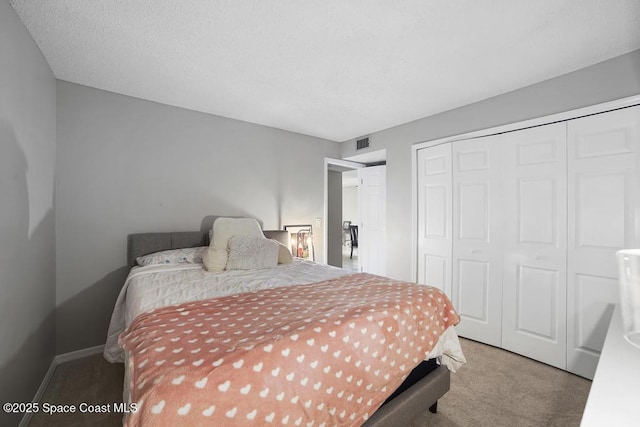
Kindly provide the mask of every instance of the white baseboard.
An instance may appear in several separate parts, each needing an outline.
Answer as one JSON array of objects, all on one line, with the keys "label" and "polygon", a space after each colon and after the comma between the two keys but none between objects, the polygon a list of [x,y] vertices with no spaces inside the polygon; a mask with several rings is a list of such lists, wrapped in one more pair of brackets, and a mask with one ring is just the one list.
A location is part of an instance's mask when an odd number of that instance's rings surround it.
[{"label": "white baseboard", "polygon": [[[104,349],[104,345],[101,345],[93,347],[87,348],[67,353],[56,355],[53,359],[37,391],[32,400],[32,402],[40,402],[51,380],[55,370],[58,365],[67,362],[102,353]],[[18,427],[27,427],[31,420],[33,413],[25,413]]]},{"label": "white baseboard", "polygon": [[[32,400],[32,402],[40,402],[48,386],[57,365],[56,359],[56,355],[52,360],[52,361],[37,391]],[[30,423],[33,413],[25,413],[20,423],[19,422],[19,427],[26,427]]]},{"label": "white baseboard", "polygon": [[57,364],[61,364],[67,362],[102,353],[104,349],[104,345],[96,346],[75,351],[58,355],[55,358]]}]

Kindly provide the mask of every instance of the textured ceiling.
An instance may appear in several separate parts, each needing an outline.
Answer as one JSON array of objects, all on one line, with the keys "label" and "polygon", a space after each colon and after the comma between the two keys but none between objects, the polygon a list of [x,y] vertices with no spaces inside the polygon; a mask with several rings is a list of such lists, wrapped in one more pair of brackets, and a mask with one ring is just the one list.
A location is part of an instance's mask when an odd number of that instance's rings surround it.
[{"label": "textured ceiling", "polygon": [[458,0],[454,1],[436,0],[315,0],[196,0],[186,1],[164,0],[9,0],[43,52],[56,78],[63,80],[167,104],[330,139],[342,141],[424,117],[564,74],[640,48],[640,1],[636,0]]}]

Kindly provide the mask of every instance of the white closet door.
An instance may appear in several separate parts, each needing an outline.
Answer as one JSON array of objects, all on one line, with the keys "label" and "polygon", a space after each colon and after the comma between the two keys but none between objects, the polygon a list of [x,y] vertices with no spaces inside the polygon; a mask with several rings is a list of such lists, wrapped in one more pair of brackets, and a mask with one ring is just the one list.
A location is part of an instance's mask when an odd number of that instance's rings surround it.
[{"label": "white closet door", "polygon": [[638,177],[640,137],[640,107],[633,107],[568,121],[569,222],[568,255],[568,330],[567,367],[569,371],[592,379],[598,361],[614,306],[619,300],[617,267],[614,255],[618,249],[635,247],[639,244],[637,225],[640,221]]},{"label": "white closet door", "polygon": [[387,261],[386,254],[387,240],[386,229],[386,165],[358,169],[358,177],[360,184],[358,188],[360,212],[360,223],[358,229],[358,254],[361,271],[379,275],[385,275]]},{"label": "white closet door", "polygon": [[502,254],[501,233],[502,229],[501,148],[499,137],[489,137],[453,143],[452,147],[453,185],[453,253],[452,300],[461,317],[457,331],[462,336],[497,346],[501,346],[502,284]]},{"label": "white closet door", "polygon": [[440,288],[451,298],[451,266],[452,244],[452,196],[451,144],[444,144],[419,150],[417,154],[418,169],[418,239],[417,282]]},{"label": "white closet door", "polygon": [[567,226],[566,123],[557,123],[503,134],[503,169],[505,218],[503,230],[503,245],[504,249],[502,343],[503,348],[535,359],[562,369],[566,369],[566,250]]}]

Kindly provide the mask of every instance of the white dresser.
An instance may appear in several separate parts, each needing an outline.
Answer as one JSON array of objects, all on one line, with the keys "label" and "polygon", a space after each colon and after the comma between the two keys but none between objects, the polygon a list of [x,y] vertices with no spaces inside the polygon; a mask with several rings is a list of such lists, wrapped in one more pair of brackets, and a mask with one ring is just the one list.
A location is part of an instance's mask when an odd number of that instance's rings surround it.
[{"label": "white dresser", "polygon": [[611,426],[620,427],[640,425],[640,349],[627,342],[623,337],[620,307],[616,306],[613,314],[588,398],[581,425],[583,427],[592,427]]}]

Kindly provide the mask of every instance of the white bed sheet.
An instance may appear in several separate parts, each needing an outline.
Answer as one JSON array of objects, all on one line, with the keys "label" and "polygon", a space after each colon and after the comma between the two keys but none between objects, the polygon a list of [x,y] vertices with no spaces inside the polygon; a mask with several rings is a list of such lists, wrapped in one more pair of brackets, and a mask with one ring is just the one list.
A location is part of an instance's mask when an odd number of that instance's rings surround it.
[{"label": "white bed sheet", "polygon": [[[291,264],[280,264],[276,268],[259,270],[239,270],[216,273],[207,272],[201,264],[186,264],[156,265],[132,268],[118,297],[111,320],[104,352],[104,357],[111,362],[125,362],[124,350],[118,345],[118,337],[138,315],[158,308],[182,303],[263,289],[294,285],[302,285],[335,278],[354,273],[348,270],[295,258]],[[454,327],[449,327],[426,359],[436,358],[454,373],[465,361]]]}]

